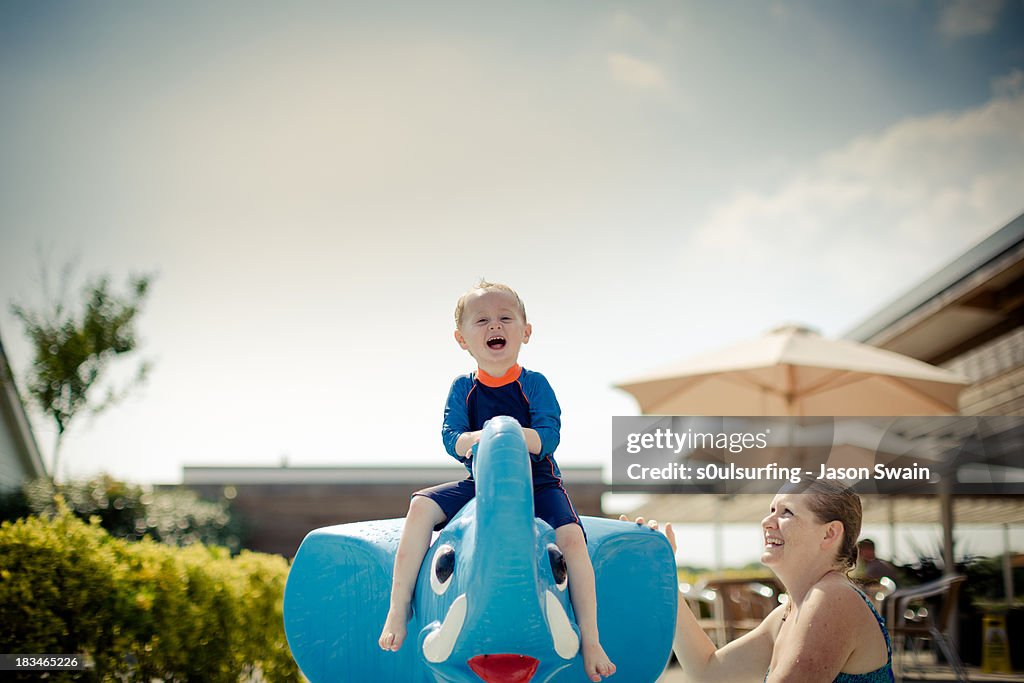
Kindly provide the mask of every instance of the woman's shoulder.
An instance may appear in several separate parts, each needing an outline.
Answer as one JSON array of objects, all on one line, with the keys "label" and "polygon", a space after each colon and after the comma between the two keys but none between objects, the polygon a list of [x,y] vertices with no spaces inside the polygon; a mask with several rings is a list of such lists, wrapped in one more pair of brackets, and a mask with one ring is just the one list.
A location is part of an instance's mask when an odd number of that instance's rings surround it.
[{"label": "woman's shoulder", "polygon": [[889,661],[889,640],[881,619],[871,605],[869,598],[844,576],[838,574],[833,578],[829,578],[818,582],[814,589],[816,599],[807,601],[813,604],[815,616],[808,619],[809,626],[830,623],[836,636],[843,635],[849,647],[849,654],[841,670],[851,672],[872,672],[886,665]]},{"label": "woman's shoulder", "polygon": [[816,596],[856,604],[864,601],[853,584],[844,574],[836,572],[829,572],[815,583],[812,587],[808,597]]},{"label": "woman's shoulder", "polygon": [[812,588],[805,603],[805,609],[809,609],[813,612],[819,609],[823,609],[834,615],[838,614],[846,618],[848,623],[861,624],[866,628],[877,629],[876,621],[862,593],[843,575],[836,573],[831,573],[818,581]]},{"label": "woman's shoulder", "polygon": [[791,609],[791,605],[784,603],[775,608],[764,618],[759,626],[764,628],[771,638],[773,642],[777,639],[782,626],[789,616]]}]

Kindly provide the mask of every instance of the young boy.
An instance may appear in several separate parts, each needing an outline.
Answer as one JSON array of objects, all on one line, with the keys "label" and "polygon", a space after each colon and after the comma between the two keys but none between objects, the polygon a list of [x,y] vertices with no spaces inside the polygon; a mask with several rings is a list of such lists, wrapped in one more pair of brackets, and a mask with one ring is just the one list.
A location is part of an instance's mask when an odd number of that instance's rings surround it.
[{"label": "young boy", "polygon": [[599,641],[595,581],[581,523],[561,483],[561,475],[552,455],[559,442],[560,409],[550,386],[544,376],[518,366],[520,346],[528,342],[533,329],[527,322],[525,308],[515,291],[506,285],[482,281],[459,299],[455,312],[456,328],[454,335],[460,347],[468,351],[478,364],[478,372],[455,378],[446,405],[442,437],[448,452],[470,469],[470,478],[414,492],[396,555],[389,612],[378,642],[383,650],[397,651],[405,640],[415,582],[433,530],[444,526],[476,493],[470,465],[485,422],[496,415],[508,415],[520,421],[532,462],[535,514],[555,528],[556,542],[565,557],[569,577],[570,597],[579,626],[585,671],[592,682],[616,672]]}]

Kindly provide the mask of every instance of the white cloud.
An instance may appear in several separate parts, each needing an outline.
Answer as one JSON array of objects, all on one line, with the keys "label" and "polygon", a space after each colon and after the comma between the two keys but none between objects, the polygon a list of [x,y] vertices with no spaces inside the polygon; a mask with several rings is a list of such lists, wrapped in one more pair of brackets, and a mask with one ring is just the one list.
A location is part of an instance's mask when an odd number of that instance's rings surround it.
[{"label": "white cloud", "polygon": [[640,40],[644,42],[650,41],[654,38],[651,32],[644,23],[631,13],[619,9],[604,17],[603,26],[609,35],[621,40]]},{"label": "white cloud", "polygon": [[705,263],[717,263],[716,282],[724,282],[754,310],[761,310],[768,319],[803,317],[807,322],[841,332],[897,296],[1024,210],[1020,192],[1024,179],[1024,95],[994,98],[983,106],[956,114],[942,114],[904,120],[881,132],[856,139],[786,178],[772,191],[746,191],[714,209],[687,246],[693,272],[706,274]]},{"label": "white cloud", "polygon": [[607,64],[610,75],[614,81],[628,86],[646,89],[663,90],[667,88],[667,81],[661,69],[658,65],[621,52],[607,54]]},{"label": "white cloud", "polygon": [[944,6],[939,17],[939,29],[940,33],[951,38],[961,38],[988,34],[995,27],[998,16],[1002,9],[1004,4],[1003,0],[954,0]]},{"label": "white cloud", "polygon": [[1024,93],[1024,71],[1019,68],[1015,68],[1007,74],[993,79],[991,86],[993,95],[997,97],[1009,98]]}]

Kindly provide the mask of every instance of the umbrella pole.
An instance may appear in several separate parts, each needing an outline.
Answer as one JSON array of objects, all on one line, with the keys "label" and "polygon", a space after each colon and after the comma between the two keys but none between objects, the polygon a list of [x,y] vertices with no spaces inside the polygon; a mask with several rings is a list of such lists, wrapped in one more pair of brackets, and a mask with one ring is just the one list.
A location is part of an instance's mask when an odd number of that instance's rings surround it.
[{"label": "umbrella pole", "polygon": [[894,499],[891,495],[887,500],[888,512],[888,517],[889,555],[891,561],[895,563],[898,555],[897,546],[895,503]]},{"label": "umbrella pole", "polygon": [[722,521],[723,504],[721,499],[721,495],[714,495],[715,517],[713,533],[714,539],[714,569],[719,570],[724,569],[724,540],[723,542],[724,531]]},{"label": "umbrella pole", "polygon": [[943,475],[939,483],[939,499],[941,520],[943,531],[943,550],[944,574],[948,576],[956,574],[954,555],[953,527],[954,523],[951,475]]},{"label": "umbrella pole", "polygon": [[[941,478],[939,484],[939,492],[941,519],[943,528],[943,546],[944,576],[953,576],[957,574],[954,557],[953,536],[954,515],[952,489],[952,474],[944,474]],[[959,628],[958,605],[953,603],[952,608],[953,612],[949,633],[953,648],[959,648]]]},{"label": "umbrella pole", "polygon": [[1003,535],[1003,541],[1004,549],[1002,566],[1004,587],[1005,601],[1008,607],[1012,606],[1015,593],[1011,560],[1010,529],[1008,523],[1002,523]]}]

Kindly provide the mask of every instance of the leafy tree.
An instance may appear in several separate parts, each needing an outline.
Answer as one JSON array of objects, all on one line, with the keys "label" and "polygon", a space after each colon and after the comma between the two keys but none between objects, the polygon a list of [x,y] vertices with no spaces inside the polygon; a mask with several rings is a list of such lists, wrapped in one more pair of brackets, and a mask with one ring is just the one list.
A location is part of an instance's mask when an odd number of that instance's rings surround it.
[{"label": "leafy tree", "polygon": [[11,305],[12,314],[21,321],[33,348],[33,360],[25,382],[28,399],[55,423],[56,433],[50,471],[53,478],[57,477],[61,445],[69,426],[83,411],[96,415],[123,398],[146,377],[150,365],[141,361],[134,376],[118,389],[108,385],[103,397],[96,396],[112,362],[117,358],[131,353],[137,349],[136,320],[150,288],[151,276],[137,275],[129,278],[125,295],[112,291],[108,277],[104,276],[87,283],[81,290],[80,306],[73,307],[67,304],[66,286],[71,268],[65,267],[63,275],[62,294],[48,298],[38,310],[16,302]]}]

